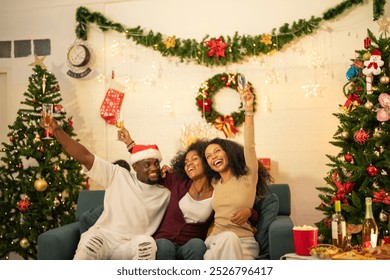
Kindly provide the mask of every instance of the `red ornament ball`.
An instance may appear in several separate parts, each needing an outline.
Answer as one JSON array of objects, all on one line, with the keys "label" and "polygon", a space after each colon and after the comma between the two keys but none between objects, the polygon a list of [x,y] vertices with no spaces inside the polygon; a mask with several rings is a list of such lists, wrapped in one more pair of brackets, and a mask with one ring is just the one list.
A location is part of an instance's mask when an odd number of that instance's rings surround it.
[{"label": "red ornament ball", "polygon": [[356,132],[355,131],[354,138],[355,142],[359,144],[363,144],[366,143],[369,137],[369,135],[365,130],[361,129]]},{"label": "red ornament ball", "polygon": [[371,177],[375,177],[378,172],[378,170],[375,166],[371,165],[367,168],[367,172]]},{"label": "red ornament ball", "polygon": [[19,201],[17,206],[20,211],[23,212],[27,211],[29,208],[31,204],[29,200],[27,199],[23,199]]},{"label": "red ornament ball", "polygon": [[349,163],[353,160],[353,156],[350,154],[348,153],[344,155],[344,157],[345,161]]}]

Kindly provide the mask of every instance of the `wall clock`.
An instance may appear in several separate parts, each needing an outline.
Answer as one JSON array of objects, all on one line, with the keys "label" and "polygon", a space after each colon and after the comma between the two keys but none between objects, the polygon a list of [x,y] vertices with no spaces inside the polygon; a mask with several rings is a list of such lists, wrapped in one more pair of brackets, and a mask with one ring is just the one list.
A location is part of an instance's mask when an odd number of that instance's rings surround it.
[{"label": "wall clock", "polygon": [[69,48],[67,54],[67,60],[69,69],[67,73],[70,76],[74,78],[82,78],[88,75],[92,71],[90,67],[92,63],[93,54],[92,50],[88,44],[84,41],[75,41]]}]

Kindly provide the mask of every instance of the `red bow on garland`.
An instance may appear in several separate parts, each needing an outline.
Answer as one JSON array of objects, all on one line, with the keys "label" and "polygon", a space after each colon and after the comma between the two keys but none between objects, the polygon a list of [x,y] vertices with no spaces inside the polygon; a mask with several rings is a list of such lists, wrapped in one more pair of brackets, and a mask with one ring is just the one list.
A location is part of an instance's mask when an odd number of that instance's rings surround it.
[{"label": "red bow on garland", "polygon": [[215,126],[218,130],[222,130],[224,133],[226,138],[229,138],[232,134],[236,134],[238,131],[234,124],[234,119],[230,116],[226,116],[226,115],[222,117],[220,116],[217,117],[214,123]]},{"label": "red bow on garland", "polygon": [[375,202],[380,202],[385,204],[390,205],[390,195],[387,195],[387,194],[384,189],[382,189],[378,192],[373,192],[373,197],[372,201]]},{"label": "red bow on garland", "polygon": [[348,205],[349,205],[347,198],[346,200],[346,195],[352,191],[354,187],[355,183],[353,182],[344,182],[343,184],[340,182],[334,179],[333,178],[333,183],[335,184],[338,189],[336,195],[331,199],[330,204],[332,204],[335,200],[339,200],[342,201],[343,204]]},{"label": "red bow on garland", "polygon": [[206,41],[205,44],[209,49],[209,52],[206,54],[210,57],[215,55],[216,59],[217,62],[220,56],[225,57],[225,48],[226,48],[228,44],[223,42],[222,41],[222,36],[220,36],[217,40],[215,39],[214,38],[209,41]]}]

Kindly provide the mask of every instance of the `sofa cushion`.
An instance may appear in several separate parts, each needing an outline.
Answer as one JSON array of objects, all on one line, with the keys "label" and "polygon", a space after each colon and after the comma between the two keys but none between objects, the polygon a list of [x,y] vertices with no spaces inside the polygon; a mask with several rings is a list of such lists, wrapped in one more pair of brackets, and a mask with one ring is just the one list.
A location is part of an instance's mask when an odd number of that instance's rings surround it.
[{"label": "sofa cushion", "polygon": [[259,221],[256,227],[258,232],[255,235],[255,237],[258,242],[260,246],[260,258],[265,259],[269,258],[269,240],[268,236],[269,228],[270,224],[276,219],[278,213],[279,207],[279,201],[278,197],[275,193],[269,192],[268,194],[260,199],[256,199],[254,208],[258,212],[259,216]]},{"label": "sofa cushion", "polygon": [[103,205],[96,207],[89,210],[80,215],[79,222],[79,226],[80,234],[81,234],[88,230],[91,226],[95,224],[97,220],[100,216],[103,211]]}]

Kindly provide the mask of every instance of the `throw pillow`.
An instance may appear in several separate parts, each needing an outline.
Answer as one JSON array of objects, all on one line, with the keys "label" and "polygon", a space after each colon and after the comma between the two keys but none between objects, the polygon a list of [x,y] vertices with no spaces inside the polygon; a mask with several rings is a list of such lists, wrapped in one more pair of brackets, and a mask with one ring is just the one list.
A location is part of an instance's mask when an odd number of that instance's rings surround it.
[{"label": "throw pillow", "polygon": [[104,208],[103,205],[93,208],[87,211],[80,215],[79,222],[79,226],[80,234],[81,234],[88,230],[91,226],[95,224],[97,220],[100,216],[103,211]]},{"label": "throw pillow", "polygon": [[256,227],[258,232],[254,235],[260,247],[260,254],[259,258],[264,259],[269,259],[269,241],[268,237],[269,227],[272,222],[276,219],[278,213],[279,207],[279,200],[277,195],[271,192],[268,193],[268,194],[260,199],[256,199],[254,208],[258,212],[259,216],[259,221]]}]

